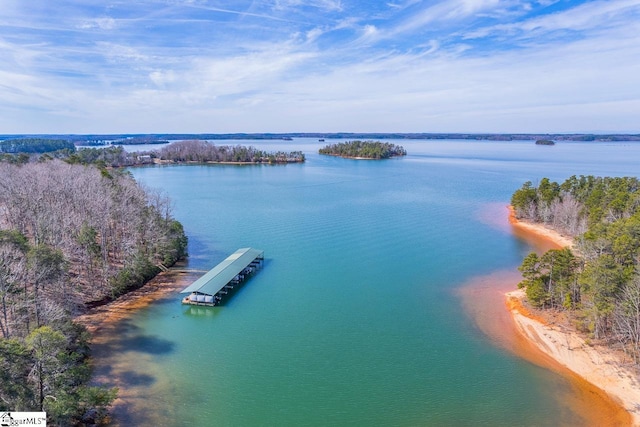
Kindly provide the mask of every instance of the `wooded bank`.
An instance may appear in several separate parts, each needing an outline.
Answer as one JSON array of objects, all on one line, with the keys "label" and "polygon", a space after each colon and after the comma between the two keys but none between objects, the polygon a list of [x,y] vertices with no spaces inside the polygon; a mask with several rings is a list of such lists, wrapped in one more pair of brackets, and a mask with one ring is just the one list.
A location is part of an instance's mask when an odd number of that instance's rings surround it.
[{"label": "wooded bank", "polygon": [[128,152],[121,145],[101,147],[83,147],[76,150],[75,146],[67,141],[54,140],[48,142],[44,140],[29,140],[25,143],[21,144],[13,141],[2,141],[10,151],[3,152],[0,144],[0,161],[15,164],[25,164],[31,161],[47,161],[56,158],[72,164],[94,164],[100,167],[110,167],[114,168],[147,165],[158,163],[215,163],[238,164],[274,164],[301,163],[305,161],[305,155],[300,151],[285,152],[281,151],[273,152],[264,151],[251,146],[235,145],[237,146],[218,145],[202,140],[188,140],[174,142],[159,149],[139,152]]},{"label": "wooded bank", "polygon": [[511,202],[518,218],[540,223],[575,238],[575,249],[578,255],[569,249],[551,250],[541,256],[531,252],[524,260],[520,268],[524,278],[519,287],[525,287],[528,300],[535,306],[547,309],[566,311],[579,329],[614,346],[621,346],[638,365],[640,361],[640,275],[638,271],[640,260],[640,181],[633,177],[618,178],[585,176],[573,176],[560,184],[544,177],[536,187],[529,181],[513,194]]}]

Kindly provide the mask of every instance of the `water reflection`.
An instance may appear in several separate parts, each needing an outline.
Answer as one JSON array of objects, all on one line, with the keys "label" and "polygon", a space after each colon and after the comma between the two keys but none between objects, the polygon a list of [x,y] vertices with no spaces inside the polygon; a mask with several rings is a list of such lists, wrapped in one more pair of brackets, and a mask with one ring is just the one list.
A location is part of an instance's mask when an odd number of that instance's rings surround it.
[{"label": "water reflection", "polygon": [[218,307],[196,306],[189,306],[182,312],[186,315],[196,316],[201,317],[212,317],[218,314],[220,309]]}]

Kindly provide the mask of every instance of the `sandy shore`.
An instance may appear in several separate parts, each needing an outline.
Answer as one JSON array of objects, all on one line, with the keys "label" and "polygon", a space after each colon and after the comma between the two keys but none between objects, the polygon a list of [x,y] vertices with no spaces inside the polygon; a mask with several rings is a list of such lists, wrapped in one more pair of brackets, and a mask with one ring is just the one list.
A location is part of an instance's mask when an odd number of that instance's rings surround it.
[{"label": "sandy shore", "polygon": [[527,240],[530,240],[531,238],[544,239],[548,241],[558,248],[566,248],[564,247],[574,248],[574,242],[572,238],[564,235],[554,230],[539,224],[518,220],[515,216],[515,212],[513,207],[509,206],[509,222],[512,226],[513,232],[518,236],[522,237]]},{"label": "sandy shore", "polygon": [[[535,314],[526,306],[526,297],[524,291],[519,290],[506,293],[506,302],[519,333],[543,353],[551,358],[559,364],[605,392],[615,401],[619,403],[630,415],[630,419],[626,421],[618,417],[606,420],[607,425],[629,425],[640,426],[640,382],[637,376],[632,370],[625,367],[630,362],[623,355],[608,348],[587,342],[584,337],[568,326],[556,323],[546,317],[544,313]],[[559,247],[572,246],[572,240],[542,226],[518,221],[511,210],[509,220],[515,231],[519,231],[523,237],[542,238],[549,240]]]}]

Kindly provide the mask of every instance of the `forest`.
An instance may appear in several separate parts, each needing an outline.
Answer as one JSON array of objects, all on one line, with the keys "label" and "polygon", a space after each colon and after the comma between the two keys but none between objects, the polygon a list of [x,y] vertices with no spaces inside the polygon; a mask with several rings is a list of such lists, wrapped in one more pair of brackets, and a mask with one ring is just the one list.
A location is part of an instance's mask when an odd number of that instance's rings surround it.
[{"label": "forest", "polygon": [[24,151],[0,153],[0,162],[21,165],[36,161],[43,162],[55,159],[59,159],[71,164],[82,164],[86,165],[93,164],[101,168],[108,167],[117,168],[153,164],[153,159],[158,155],[153,151],[148,153],[128,152],[121,146],[111,146],[96,148],[92,148],[84,147],[77,149],[73,145],[70,147],[58,148],[58,146],[40,146],[40,148],[47,151],[29,152]]},{"label": "forest", "polygon": [[116,395],[116,390],[88,386],[90,376],[88,336],[83,327],[73,323],[73,317],[85,311],[87,306],[106,301],[143,284],[163,268],[186,256],[187,240],[181,224],[172,217],[170,200],[161,194],[142,187],[124,170],[69,163],[56,159],[47,160],[37,159],[22,165],[0,161],[0,411],[46,411],[49,425],[88,425],[97,423],[106,416],[108,406]]},{"label": "forest", "polygon": [[250,146],[248,147],[239,145],[235,146],[216,145],[202,140],[188,140],[175,142],[161,148],[157,155],[162,160],[166,160],[176,162],[195,162],[199,163],[214,162],[237,163],[266,163],[270,164],[281,163],[290,163],[305,162],[305,155],[300,151],[295,151],[287,153],[283,152],[266,152]]},{"label": "forest", "polygon": [[65,140],[53,139],[31,138],[25,138],[23,139],[18,139],[0,140],[0,153],[43,153],[66,149],[69,150],[75,150],[75,145],[71,142]]},{"label": "forest", "polygon": [[633,177],[616,177],[572,176],[561,184],[544,178],[535,186],[529,181],[513,194],[511,201],[517,218],[542,224],[574,238],[574,249],[551,250],[540,256],[534,253],[528,254],[519,268],[524,277],[518,287],[525,288],[528,301],[538,308],[565,311],[579,329],[611,345],[623,348],[638,365],[640,361],[640,273],[638,269],[640,261],[640,181]]},{"label": "forest", "polygon": [[401,146],[389,143],[377,141],[365,141],[356,140],[334,144],[330,144],[320,149],[318,154],[330,155],[351,158],[382,159],[398,156],[403,156],[407,154],[405,149]]},{"label": "forest", "polygon": [[[191,140],[174,142],[159,149],[139,152],[129,152],[119,145],[100,147],[83,147],[76,149],[69,141],[53,140],[58,145],[39,145],[37,149],[42,151],[8,151],[4,153],[0,150],[0,161],[15,164],[25,164],[35,160],[40,161],[47,161],[53,159],[60,159],[71,164],[94,164],[100,167],[107,167],[116,168],[154,164],[157,159],[161,162],[182,163],[243,163],[266,164],[300,163],[305,161],[305,156],[301,151],[283,152],[268,152],[251,147],[239,145],[233,146],[217,145],[203,140]],[[18,146],[12,146],[12,150]]]},{"label": "forest", "polygon": [[110,146],[99,148],[89,148],[83,147],[74,152],[59,152],[52,155],[62,159],[67,163],[76,164],[94,164],[100,167],[110,167],[115,168],[153,164],[153,159],[157,157],[157,153],[153,151],[148,153],[128,152],[121,146]]}]

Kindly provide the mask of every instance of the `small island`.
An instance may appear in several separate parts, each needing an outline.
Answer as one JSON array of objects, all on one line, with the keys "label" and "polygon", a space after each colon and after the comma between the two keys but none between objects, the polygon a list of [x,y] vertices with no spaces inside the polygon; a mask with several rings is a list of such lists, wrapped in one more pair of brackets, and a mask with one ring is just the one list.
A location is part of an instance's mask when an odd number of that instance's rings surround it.
[{"label": "small island", "polygon": [[550,146],[555,145],[555,141],[547,139],[539,139],[534,143],[537,145],[543,145]]},{"label": "small island", "polygon": [[378,141],[365,141],[356,140],[340,143],[327,145],[319,150],[319,154],[329,155],[355,159],[385,159],[393,157],[402,156],[407,154],[405,149],[401,146],[389,143],[385,143]]}]

